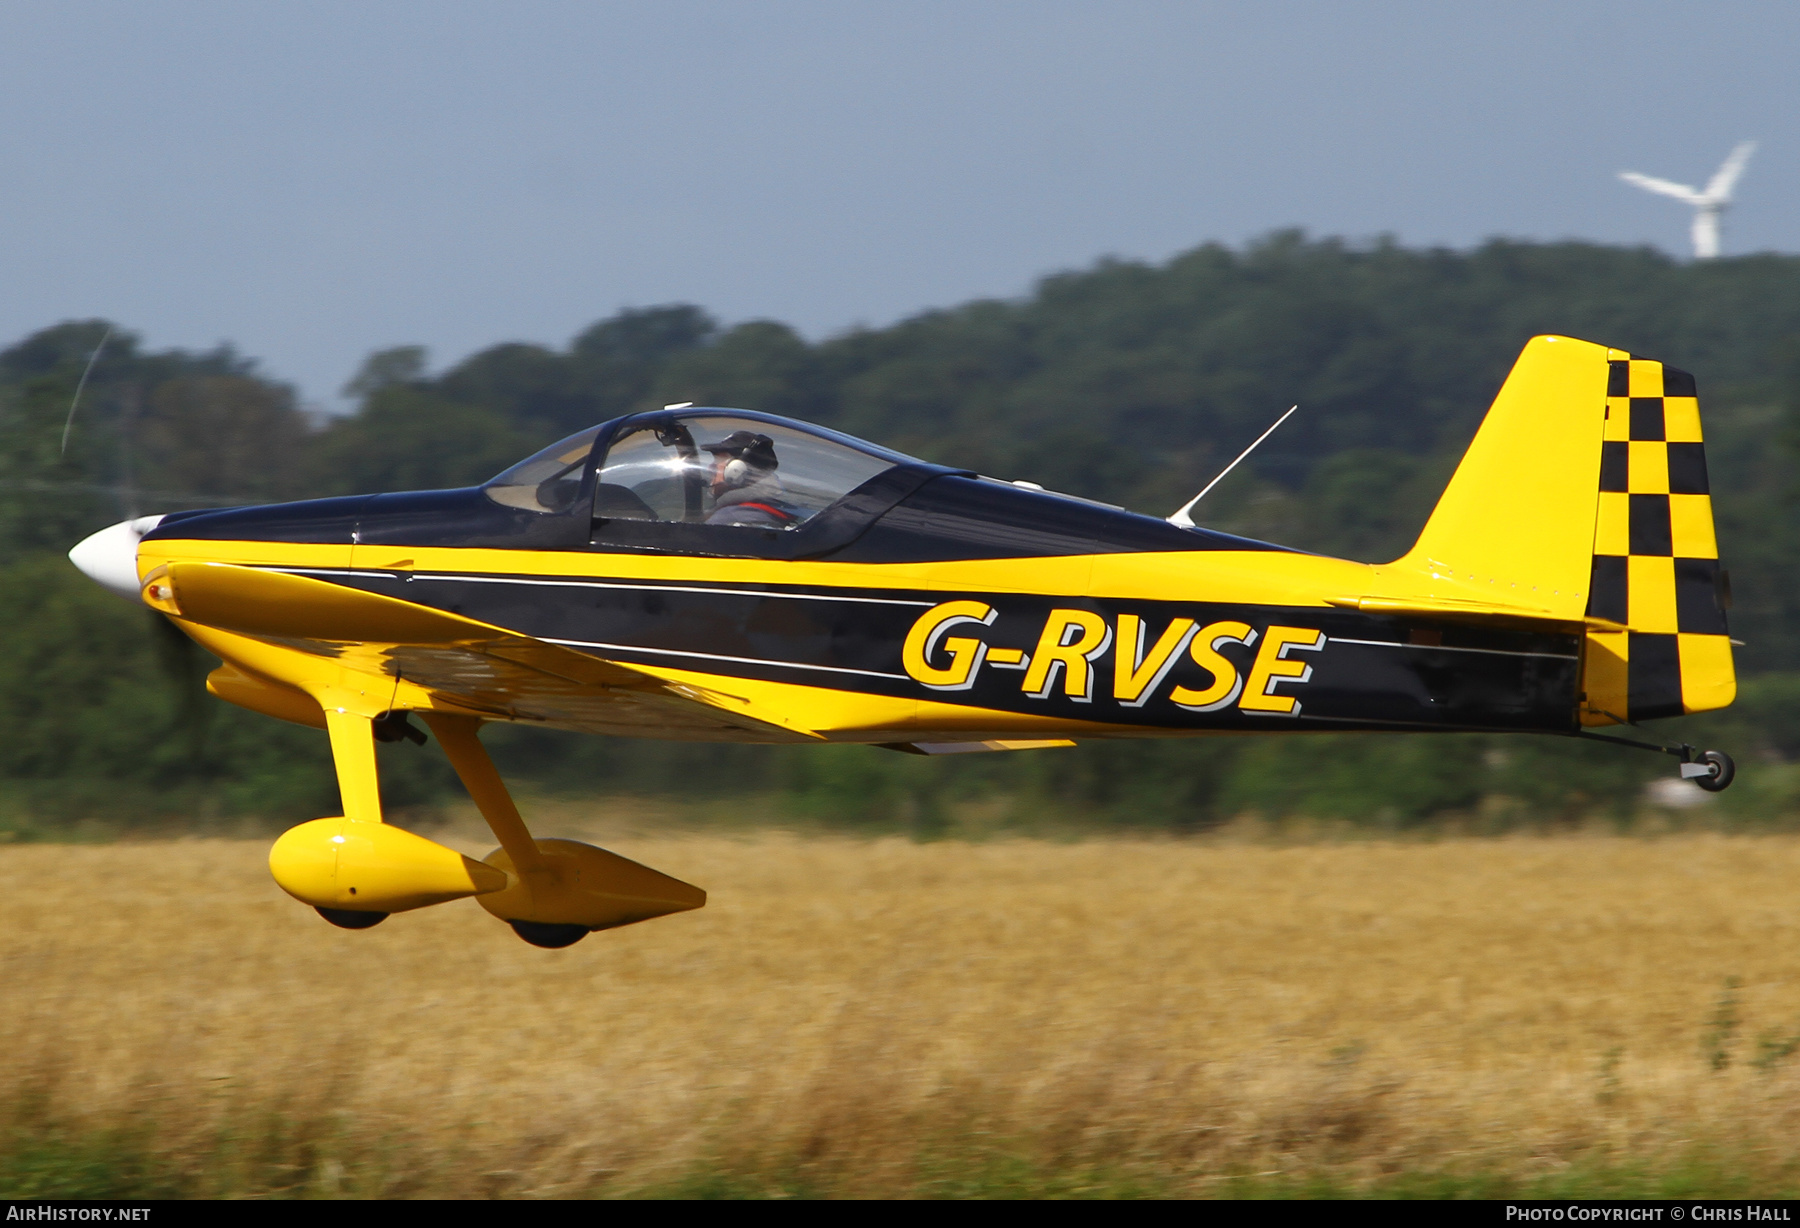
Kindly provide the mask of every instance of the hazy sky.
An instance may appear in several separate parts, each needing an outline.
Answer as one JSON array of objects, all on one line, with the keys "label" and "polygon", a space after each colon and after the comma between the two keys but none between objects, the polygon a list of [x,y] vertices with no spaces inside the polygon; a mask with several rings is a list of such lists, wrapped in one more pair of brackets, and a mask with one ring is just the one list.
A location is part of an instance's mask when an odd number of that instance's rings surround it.
[{"label": "hazy sky", "polygon": [[0,341],[70,317],[108,316],[155,346],[233,343],[325,405],[371,348],[426,343],[439,367],[503,339],[557,343],[622,306],[694,301],[728,320],[776,317],[817,336],[979,296],[1022,294],[1037,276],[1109,255],[1158,260],[1209,239],[1236,244],[1277,227],[1463,247],[1495,234],[1649,244],[1685,253],[1688,210],[1619,183],[1623,168],[1702,183],[1737,139],[1762,141],[1727,222],[1726,251],[1800,250],[1800,4],[1130,3],[875,2],[305,3],[13,3],[0,5]]}]

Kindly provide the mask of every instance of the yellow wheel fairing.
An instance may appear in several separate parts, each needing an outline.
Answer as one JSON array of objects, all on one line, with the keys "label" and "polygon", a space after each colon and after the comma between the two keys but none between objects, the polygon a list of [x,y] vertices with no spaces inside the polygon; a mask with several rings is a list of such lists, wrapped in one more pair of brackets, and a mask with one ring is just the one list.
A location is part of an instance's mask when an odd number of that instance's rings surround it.
[{"label": "yellow wheel fairing", "polygon": [[604,849],[576,841],[551,838],[534,841],[540,863],[535,871],[519,872],[506,848],[497,849],[484,860],[493,873],[503,873],[510,885],[503,890],[477,897],[479,904],[493,916],[506,921],[578,925],[590,930],[610,929],[705,906],[706,891]]},{"label": "yellow wheel fairing", "polygon": [[284,833],[271,848],[269,862],[272,876],[287,894],[316,907],[353,911],[395,913],[505,889],[511,879],[505,869],[479,862],[415,834],[380,822],[331,817],[302,824]]}]

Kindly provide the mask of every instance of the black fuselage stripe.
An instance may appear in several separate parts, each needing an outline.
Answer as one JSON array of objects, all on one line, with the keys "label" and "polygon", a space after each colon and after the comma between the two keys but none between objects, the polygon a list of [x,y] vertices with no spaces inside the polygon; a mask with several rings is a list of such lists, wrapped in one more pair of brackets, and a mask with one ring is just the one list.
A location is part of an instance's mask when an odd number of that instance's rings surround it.
[{"label": "black fuselage stripe", "polygon": [[606,581],[583,581],[509,577],[493,577],[464,574],[412,573],[413,580],[527,585],[587,589],[612,589],[638,591],[678,592],[820,601],[844,601],[872,604],[929,608],[935,603],[928,601],[865,597],[834,593],[830,594],[793,593],[767,590],[652,584],[637,584]]},{"label": "black fuselage stripe", "polygon": [[1371,640],[1331,636],[1329,642],[1379,647],[1451,652],[1482,653],[1494,655],[1529,657],[1543,657],[1552,659],[1575,660],[1579,659],[1577,654],[1565,654],[1454,646],[1418,644],[1394,641]]},{"label": "black fuselage stripe", "polygon": [[924,609],[936,604],[932,601],[858,596],[840,592],[820,593],[781,592],[773,590],[591,580],[548,579],[535,577],[462,573],[397,572],[372,569],[334,569],[263,566],[261,570],[303,575],[360,577],[394,579],[408,578],[412,581],[456,582],[656,592],[674,592],[834,602],[845,601],[865,604],[902,606]]},{"label": "black fuselage stripe", "polygon": [[357,577],[374,576],[392,579],[392,573],[359,569],[340,569],[289,567],[270,565],[256,565],[255,569],[270,572],[310,576],[340,576]]},{"label": "black fuselage stripe", "polygon": [[904,675],[850,668],[689,651],[600,642],[562,639],[544,637],[544,642],[565,646],[621,652],[681,657],[766,667],[819,671],[879,678],[902,682],[911,681]]}]

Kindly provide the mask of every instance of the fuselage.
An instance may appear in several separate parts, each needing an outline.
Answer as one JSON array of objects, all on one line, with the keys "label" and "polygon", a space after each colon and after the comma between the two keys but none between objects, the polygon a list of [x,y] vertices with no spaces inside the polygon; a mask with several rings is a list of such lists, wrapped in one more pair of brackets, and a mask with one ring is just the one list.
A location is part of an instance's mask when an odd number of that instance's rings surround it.
[{"label": "fuselage", "polygon": [[[1462,580],[1311,555],[903,458],[791,530],[597,516],[595,464],[561,510],[513,507],[484,488],[354,497],[168,516],[143,538],[136,557],[139,577],[176,562],[216,562],[288,572],[441,610],[665,678],[744,697],[762,709],[799,713],[798,725],[827,740],[873,742],[1056,736],[1131,736],[1310,729],[1507,729],[1565,732],[1575,728],[1581,647],[1579,631],[1358,609],[1370,593],[1455,600],[1488,594]],[[599,732],[704,737],[527,700],[508,717]],[[230,661],[236,637],[189,626],[190,634]],[[429,663],[395,670],[431,686]]]}]

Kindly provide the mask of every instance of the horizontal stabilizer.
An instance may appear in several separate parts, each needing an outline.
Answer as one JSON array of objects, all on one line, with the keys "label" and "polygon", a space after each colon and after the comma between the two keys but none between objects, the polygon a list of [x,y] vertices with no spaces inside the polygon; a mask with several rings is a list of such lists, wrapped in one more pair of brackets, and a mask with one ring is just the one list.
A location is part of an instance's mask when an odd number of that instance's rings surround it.
[{"label": "horizontal stabilizer", "polygon": [[1562,618],[1547,609],[1442,597],[1405,597],[1362,596],[1326,599],[1329,605],[1373,613],[1412,614],[1455,617],[1459,616],[1488,618],[1501,617],[1533,620],[1566,622],[1579,626],[1582,620]]},{"label": "horizontal stabilizer", "polygon": [[1068,739],[1039,739],[1035,740],[997,740],[962,742],[929,742],[877,743],[878,747],[917,755],[937,755],[979,753],[1067,747],[1076,745],[1075,741]]}]

